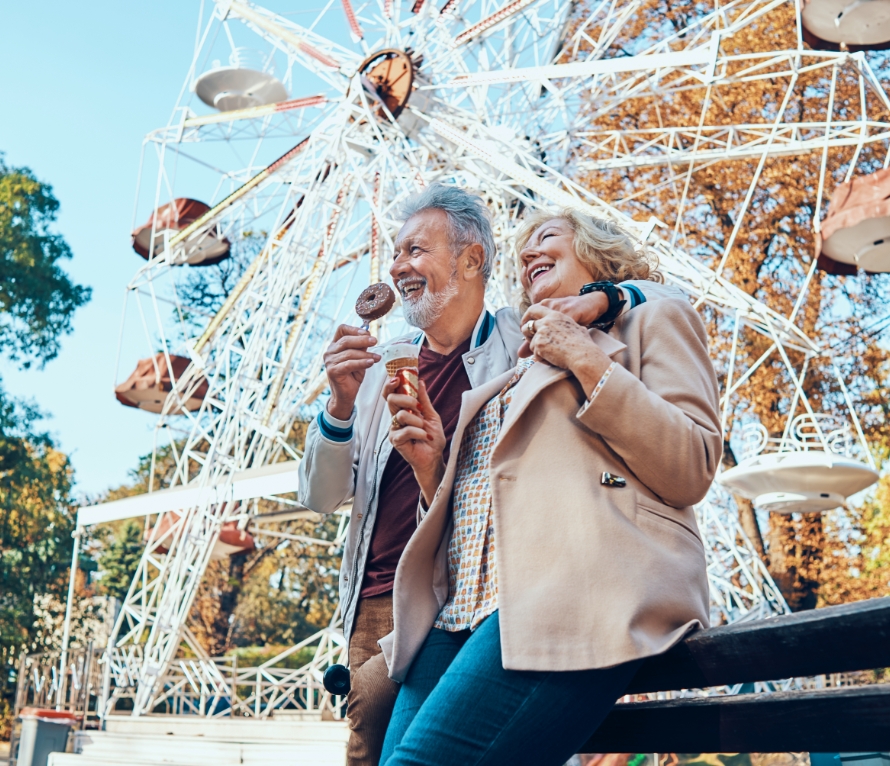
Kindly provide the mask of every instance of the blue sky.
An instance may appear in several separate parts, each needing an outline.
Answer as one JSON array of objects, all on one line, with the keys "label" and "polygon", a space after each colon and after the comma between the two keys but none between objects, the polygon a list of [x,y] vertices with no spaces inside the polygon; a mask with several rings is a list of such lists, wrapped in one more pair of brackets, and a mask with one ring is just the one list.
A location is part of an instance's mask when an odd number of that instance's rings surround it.
[{"label": "blue sky", "polygon": [[[75,254],[65,267],[77,282],[93,287],[93,300],[74,316],[74,333],[64,339],[61,355],[41,370],[20,371],[4,360],[0,364],[3,385],[13,395],[33,400],[49,416],[44,425],[73,460],[78,495],[93,495],[125,481],[140,455],[151,451],[155,416],[121,406],[112,394],[125,286],[142,260],[129,248],[141,144],[146,132],[166,124],[192,58],[200,0],[157,0],[139,3],[102,0],[80,3],[46,0],[40,3],[6,3],[0,28],[0,149],[9,165],[30,167],[40,180],[51,184],[61,205],[57,227]],[[123,341],[124,357],[147,356],[140,328],[128,321]],[[320,0],[296,0],[283,9],[301,23],[312,18]],[[126,361],[117,380],[123,379],[133,365]],[[139,211],[139,222],[148,215]]]}]

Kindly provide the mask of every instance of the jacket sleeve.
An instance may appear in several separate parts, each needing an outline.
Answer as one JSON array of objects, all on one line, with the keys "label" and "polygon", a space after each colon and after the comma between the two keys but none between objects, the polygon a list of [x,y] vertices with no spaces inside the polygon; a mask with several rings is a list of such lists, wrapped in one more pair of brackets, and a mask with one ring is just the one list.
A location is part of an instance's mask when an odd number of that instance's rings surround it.
[{"label": "jacket sleeve", "polygon": [[317,513],[330,514],[354,496],[357,465],[358,445],[353,426],[356,416],[354,411],[350,421],[339,421],[321,412],[310,425],[305,440],[304,454],[299,467],[299,480],[298,499],[301,504]]},{"label": "jacket sleeve", "polygon": [[705,328],[698,314],[685,299],[666,298],[658,303],[640,306],[626,319],[625,338],[639,332],[640,378],[617,364],[577,415],[581,422],[604,439],[644,484],[668,505],[679,508],[695,504],[705,497],[718,468],[723,446],[720,421],[717,380],[708,352]]},{"label": "jacket sleeve", "polygon": [[643,304],[667,298],[674,298],[685,299],[685,295],[679,288],[651,281],[629,280],[618,284],[625,296],[626,302],[620,314],[622,316],[632,309]]}]

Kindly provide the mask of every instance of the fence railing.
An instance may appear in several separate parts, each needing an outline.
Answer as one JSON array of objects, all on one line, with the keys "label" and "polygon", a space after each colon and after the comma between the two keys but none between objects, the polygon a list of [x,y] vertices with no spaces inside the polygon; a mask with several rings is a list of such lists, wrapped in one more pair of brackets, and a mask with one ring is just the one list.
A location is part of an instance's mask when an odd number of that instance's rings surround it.
[{"label": "fence railing", "polygon": [[19,663],[14,712],[16,716],[26,707],[50,708],[69,712],[82,716],[86,725],[91,718],[97,719],[100,713],[99,700],[101,685],[101,673],[99,665],[102,650],[94,649],[91,643],[83,648],[69,650],[65,669],[60,666],[61,657],[59,652],[23,654]]},{"label": "fence railing", "polygon": [[[345,713],[345,699],[332,697],[323,687],[322,674],[328,666],[341,661],[345,643],[340,629],[326,628],[259,665],[241,666],[236,655],[206,659],[182,658],[175,661],[161,680],[152,712],[156,714],[266,718],[278,715],[297,715],[341,720]],[[82,727],[96,727],[106,715],[126,713],[132,708],[142,670],[143,658],[140,646],[98,649],[90,645],[69,650],[65,669],[60,667],[61,658],[58,652],[21,655],[15,701],[15,717],[26,707],[50,708],[67,711],[82,717]],[[311,653],[311,658],[292,668],[294,660]]]},{"label": "fence railing", "polygon": [[[344,716],[345,700],[333,697],[323,689],[322,674],[327,667],[340,661],[344,646],[342,635],[339,630],[326,628],[258,666],[240,666],[237,657],[220,657],[207,659],[181,658],[172,663],[161,681],[152,713],[214,717],[236,716],[266,718],[283,713],[299,713],[340,719]],[[104,671],[103,709],[106,715],[129,709],[136,694],[142,659],[138,646],[127,650],[111,649],[101,659]],[[313,656],[310,661],[298,667],[287,667],[288,661],[303,649],[314,646]]]}]

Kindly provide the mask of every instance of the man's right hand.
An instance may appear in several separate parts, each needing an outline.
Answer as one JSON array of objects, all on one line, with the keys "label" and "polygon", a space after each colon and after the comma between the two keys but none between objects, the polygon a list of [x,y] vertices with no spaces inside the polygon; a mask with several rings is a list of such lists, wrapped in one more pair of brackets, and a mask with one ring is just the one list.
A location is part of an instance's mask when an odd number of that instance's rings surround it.
[{"label": "man's right hand", "polygon": [[366,330],[344,324],[337,328],[333,341],[327,349],[323,357],[326,374],[331,388],[331,397],[327,405],[327,412],[336,419],[347,420],[351,417],[357,395],[367,369],[380,360],[381,355],[368,351],[378,341]]}]

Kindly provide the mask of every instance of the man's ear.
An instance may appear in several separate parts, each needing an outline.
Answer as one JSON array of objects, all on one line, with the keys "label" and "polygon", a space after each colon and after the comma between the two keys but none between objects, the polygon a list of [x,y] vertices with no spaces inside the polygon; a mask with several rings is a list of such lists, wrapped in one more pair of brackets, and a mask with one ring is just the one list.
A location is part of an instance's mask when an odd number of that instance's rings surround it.
[{"label": "man's ear", "polygon": [[484,250],[482,245],[478,243],[473,243],[465,248],[462,254],[463,266],[463,274],[465,279],[470,280],[480,276],[483,272],[485,264]]}]

